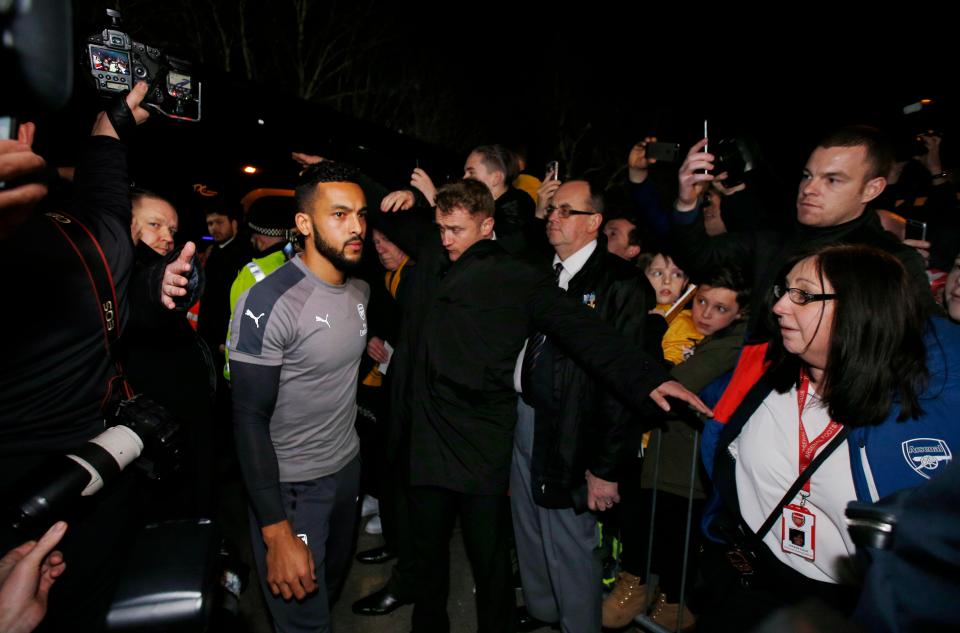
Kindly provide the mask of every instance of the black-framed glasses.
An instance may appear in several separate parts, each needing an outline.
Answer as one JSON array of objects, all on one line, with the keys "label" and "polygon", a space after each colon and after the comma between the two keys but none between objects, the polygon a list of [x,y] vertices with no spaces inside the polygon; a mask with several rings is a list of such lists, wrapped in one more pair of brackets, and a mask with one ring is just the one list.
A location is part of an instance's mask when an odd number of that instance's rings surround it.
[{"label": "black-framed glasses", "polygon": [[790,288],[776,284],[773,288],[773,293],[776,299],[782,298],[785,294],[789,296],[790,301],[798,305],[804,305],[816,301],[824,301],[834,299],[837,295],[832,293],[826,294],[813,294],[798,288]]},{"label": "black-framed glasses", "polygon": [[597,214],[597,212],[591,211],[576,210],[566,206],[555,206],[551,204],[546,207],[546,217],[548,218],[555,212],[560,219],[565,219],[573,215],[592,215]]}]

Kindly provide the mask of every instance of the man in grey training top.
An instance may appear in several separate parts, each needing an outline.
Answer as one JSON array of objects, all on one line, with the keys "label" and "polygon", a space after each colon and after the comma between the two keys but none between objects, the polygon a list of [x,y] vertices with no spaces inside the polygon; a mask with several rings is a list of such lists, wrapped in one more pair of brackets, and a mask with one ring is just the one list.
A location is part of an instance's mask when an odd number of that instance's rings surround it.
[{"label": "man in grey training top", "polygon": [[296,226],[305,237],[305,251],[241,296],[234,311],[229,344],[237,450],[250,500],[252,541],[259,574],[273,619],[279,631],[331,631],[329,601],[336,596],[343,583],[350,558],[360,471],[358,439],[355,430],[357,370],[366,345],[369,285],[347,275],[360,262],[366,225],[366,203],[354,170],[328,161],[309,168],[296,190]]}]

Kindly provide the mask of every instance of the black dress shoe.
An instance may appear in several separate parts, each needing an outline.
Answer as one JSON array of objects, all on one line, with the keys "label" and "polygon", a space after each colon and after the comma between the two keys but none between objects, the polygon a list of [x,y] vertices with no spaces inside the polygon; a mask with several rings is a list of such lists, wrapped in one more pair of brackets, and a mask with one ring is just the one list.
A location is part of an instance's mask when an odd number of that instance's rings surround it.
[{"label": "black dress shoe", "polygon": [[388,549],[384,546],[380,546],[357,553],[355,558],[359,562],[365,564],[380,564],[396,558],[396,553]]},{"label": "black dress shoe", "polygon": [[529,633],[550,626],[550,623],[545,622],[531,616],[524,606],[518,606],[516,610],[516,631],[519,633]]},{"label": "black dress shoe", "polygon": [[367,615],[371,616],[386,615],[392,612],[401,606],[408,603],[389,591],[389,588],[385,586],[379,590],[353,603],[352,608],[353,613],[360,615]]}]

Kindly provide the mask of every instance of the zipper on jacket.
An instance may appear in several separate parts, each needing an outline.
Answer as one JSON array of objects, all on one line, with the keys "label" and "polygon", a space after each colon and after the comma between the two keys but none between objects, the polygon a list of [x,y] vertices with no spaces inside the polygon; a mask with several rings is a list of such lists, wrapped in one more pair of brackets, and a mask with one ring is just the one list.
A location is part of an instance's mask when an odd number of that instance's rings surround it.
[{"label": "zipper on jacket", "polygon": [[868,489],[872,502],[876,502],[879,500],[879,496],[871,469],[867,457],[864,439],[861,437],[859,441],[859,449],[862,468],[864,473]]}]

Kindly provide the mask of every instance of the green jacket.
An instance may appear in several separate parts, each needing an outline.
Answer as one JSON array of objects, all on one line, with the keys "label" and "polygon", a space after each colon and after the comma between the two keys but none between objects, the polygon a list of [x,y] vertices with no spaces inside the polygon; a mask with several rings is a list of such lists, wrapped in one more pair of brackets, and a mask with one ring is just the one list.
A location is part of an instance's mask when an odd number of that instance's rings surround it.
[{"label": "green jacket", "polygon": [[[699,454],[699,448],[694,447],[695,430],[685,423],[678,420],[672,420],[661,430],[653,432],[645,452],[641,484],[642,488],[653,488],[655,459],[658,443],[660,453],[657,489],[686,497],[689,491],[692,459]],[[733,369],[742,348],[747,321],[742,320],[723,331],[705,338],[696,346],[694,355],[684,362],[671,368],[671,377],[696,394],[718,377]],[[701,498],[705,496],[698,476],[694,480],[694,498]]]}]

